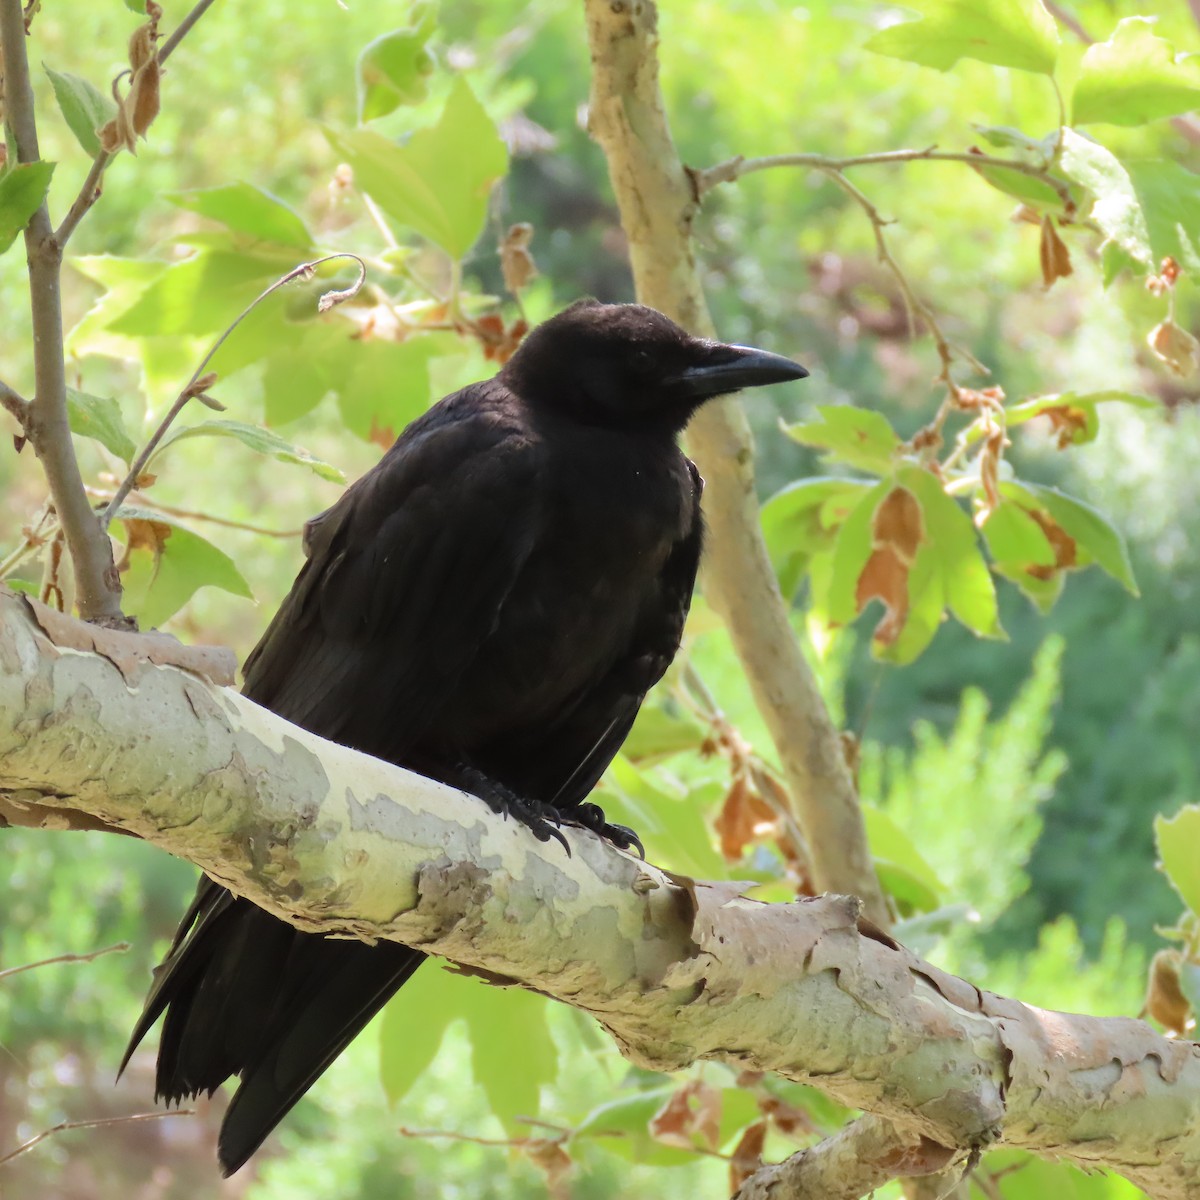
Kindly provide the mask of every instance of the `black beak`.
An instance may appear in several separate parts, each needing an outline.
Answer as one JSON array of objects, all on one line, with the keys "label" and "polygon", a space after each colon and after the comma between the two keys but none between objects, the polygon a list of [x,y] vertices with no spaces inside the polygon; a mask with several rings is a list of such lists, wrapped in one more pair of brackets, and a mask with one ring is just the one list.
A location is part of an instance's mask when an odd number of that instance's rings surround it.
[{"label": "black beak", "polygon": [[801,379],[810,375],[807,369],[786,357],[751,347],[714,344],[709,349],[708,361],[685,369],[670,382],[676,392],[693,399],[703,399],[734,392],[742,389]]}]

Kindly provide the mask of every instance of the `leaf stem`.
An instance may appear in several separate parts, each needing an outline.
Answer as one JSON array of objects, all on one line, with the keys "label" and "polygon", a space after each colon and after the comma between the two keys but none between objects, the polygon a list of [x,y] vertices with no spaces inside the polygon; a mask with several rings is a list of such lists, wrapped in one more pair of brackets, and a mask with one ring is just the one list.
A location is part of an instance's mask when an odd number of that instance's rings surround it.
[{"label": "leaf stem", "polygon": [[358,264],[359,274],[357,281],[344,291],[326,293],[321,302],[340,302],[356,294],[365,280],[366,267],[362,258],[350,252],[339,252],[300,264],[277,279],[254,299],[213,342],[169,410],[137,457],[101,515],[101,526],[106,528],[132,489],[168,430],[188,402],[213,382],[202,378],[202,374],[222,345],[243,320],[261,303],[276,291],[299,278],[311,278],[319,265],[339,259],[352,259]]}]

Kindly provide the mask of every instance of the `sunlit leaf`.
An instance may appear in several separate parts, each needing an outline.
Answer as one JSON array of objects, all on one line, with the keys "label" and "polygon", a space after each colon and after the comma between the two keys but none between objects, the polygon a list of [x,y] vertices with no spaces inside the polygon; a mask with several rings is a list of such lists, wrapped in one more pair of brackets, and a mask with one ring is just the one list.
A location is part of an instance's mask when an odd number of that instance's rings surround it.
[{"label": "sunlit leaf", "polygon": [[164,197],[178,206],[220,223],[232,231],[254,240],[286,246],[306,251],[312,247],[312,239],[303,221],[289,206],[260,188],[243,181],[212,188],[169,193]]},{"label": "sunlit leaf", "polygon": [[108,328],[114,332],[139,337],[174,334],[193,335],[220,332],[277,276],[294,264],[293,257],[266,257],[255,254],[211,251],[202,251],[178,263],[170,266],[149,284],[132,304],[109,322]]},{"label": "sunlit leaf", "polygon": [[1070,392],[1038,396],[1006,409],[1005,417],[1008,427],[1017,426],[1038,417],[1044,417],[1059,436],[1060,447],[1070,444],[1078,445],[1094,440],[1099,430],[1098,404],[1121,402],[1134,407],[1153,410],[1162,407],[1159,402],[1150,397],[1117,389],[1110,389],[1095,392],[1083,393]]},{"label": "sunlit leaf", "polygon": [[1177,56],[1171,43],[1154,34],[1152,20],[1135,16],[1120,20],[1108,41],[1091,45],[1084,54],[1072,101],[1072,122],[1077,125],[1097,122],[1133,126],[1188,111],[1200,106],[1200,58],[1192,55]]},{"label": "sunlit leaf", "polygon": [[1086,214],[1125,254],[1142,264],[1155,266],[1146,219],[1129,173],[1113,154],[1104,147],[1067,127],[1063,132],[1063,144],[1059,167],[1066,176],[1088,190],[1094,199],[1090,213]]},{"label": "sunlit leaf", "polygon": [[137,618],[143,630],[160,625],[182,608],[200,587],[213,586],[249,599],[253,598],[250,588],[228,555],[173,517],[153,509],[124,504],[116,515],[125,526],[130,565],[122,574],[124,610]]},{"label": "sunlit leaf", "polygon": [[1189,909],[1200,916],[1200,855],[1196,852],[1200,843],[1200,806],[1189,805],[1182,808],[1172,817],[1158,816],[1154,820],[1155,837],[1161,868]]},{"label": "sunlit leaf", "polygon": [[786,425],[785,432],[796,442],[830,452],[830,458],[867,471],[880,473],[890,469],[892,460],[902,443],[885,416],[873,410],[844,405],[819,406],[820,421]]},{"label": "sunlit leaf", "polygon": [[417,2],[409,9],[409,25],[374,39],[361,52],[357,65],[359,120],[365,122],[386,115],[402,105],[419,103],[427,93],[429,79],[436,65],[426,45],[436,28],[436,4],[428,2]]},{"label": "sunlit leaf", "polygon": [[[469,981],[446,970],[436,963],[429,963],[417,971],[405,985],[402,994],[387,1005],[383,1014],[380,1033],[380,1062],[381,1082],[389,1102],[395,1106],[404,1097],[436,1057],[446,1031],[453,1022],[463,1016],[464,992]],[[420,1037],[413,1036],[415,1029],[420,1031]]]},{"label": "sunlit leaf", "polygon": [[866,41],[865,49],[946,71],[962,57],[1048,75],[1054,72],[1060,40],[1055,23],[1040,0],[905,0],[905,5],[923,14],[922,18],[890,26]]},{"label": "sunlit leaf", "polygon": [[454,258],[461,258],[478,238],[484,225],[491,188],[507,169],[507,151],[494,125],[461,75],[455,82],[438,123],[417,133],[402,147],[369,129],[341,133],[328,129],[325,134],[338,155],[352,167],[356,181],[391,218],[445,249]]},{"label": "sunlit leaf", "polygon": [[51,82],[58,105],[68,126],[85,152],[93,158],[101,152],[101,146],[97,130],[109,121],[116,112],[115,103],[87,80],[72,74],[55,71],[42,64]]},{"label": "sunlit leaf", "polygon": [[981,528],[994,561],[1009,570],[1025,570],[1030,566],[1053,567],[1056,561],[1055,552],[1041,526],[1019,505],[1004,498],[990,514]]},{"label": "sunlit leaf", "polygon": [[943,888],[936,874],[908,836],[884,810],[865,803],[862,808],[871,853],[885,888],[904,903],[909,911],[931,911],[939,905]]},{"label": "sunlit leaf", "polygon": [[984,637],[1004,637],[1000,624],[994,583],[982,555],[974,526],[963,508],[944,491],[938,479],[929,472],[915,467],[901,469],[898,478],[918,496],[928,529],[930,540],[944,584],[946,603],[952,613],[972,631]]},{"label": "sunlit leaf", "polygon": [[609,1150],[628,1161],[660,1167],[688,1165],[696,1161],[696,1153],[664,1144],[650,1135],[650,1121],[677,1090],[677,1084],[670,1083],[658,1088],[631,1093],[603,1103],[586,1115],[576,1126],[574,1138],[598,1139]]},{"label": "sunlit leaf", "polygon": [[858,614],[857,591],[859,577],[871,553],[871,522],[876,508],[890,489],[890,482],[882,482],[866,492],[841,526],[834,547],[827,601],[826,619],[835,624],[850,624]]},{"label": "sunlit leaf", "polygon": [[[996,189],[1042,211],[1060,211],[1063,207],[1063,200],[1058,190],[1043,180],[1020,171],[979,163],[972,167]],[[1008,152],[1003,157],[1015,159],[1044,169],[1051,164],[1058,138],[1057,130],[1040,139],[1035,139],[1017,130],[1002,126],[974,125],[975,128],[990,145]]]},{"label": "sunlit leaf", "polygon": [[178,428],[170,432],[159,445],[156,455],[162,453],[167,447],[189,439],[209,437],[233,438],[258,453],[284,463],[306,466],[321,478],[342,484],[346,479],[339,469],[313,456],[306,450],[290,443],[275,433],[263,427],[226,419],[203,421],[196,425]]},{"label": "sunlit leaf", "polygon": [[370,341],[350,343],[344,361],[350,373],[337,385],[339,408],[346,427],[362,438],[389,445],[408,423],[425,411],[430,399],[429,360],[438,350],[430,339],[414,338],[403,342]]},{"label": "sunlit leaf", "polygon": [[1200,271],[1200,176],[1176,162],[1164,160],[1129,161],[1126,166],[1147,226],[1152,264],[1157,267],[1168,255],[1191,271]]},{"label": "sunlit leaf", "polygon": [[54,163],[39,161],[10,167],[0,175],[0,255],[7,251],[45,199],[55,167]]},{"label": "sunlit leaf", "polygon": [[1025,484],[1027,491],[1041,503],[1059,525],[1074,539],[1081,554],[1081,565],[1092,560],[1125,587],[1132,595],[1138,595],[1138,590],[1124,540],[1107,518],[1090,506],[1053,488],[1039,485]]},{"label": "sunlit leaf", "polygon": [[98,441],[112,453],[127,463],[131,462],[137,451],[137,446],[125,427],[120,405],[114,398],[93,396],[69,387],[66,391],[69,424],[72,432]]}]

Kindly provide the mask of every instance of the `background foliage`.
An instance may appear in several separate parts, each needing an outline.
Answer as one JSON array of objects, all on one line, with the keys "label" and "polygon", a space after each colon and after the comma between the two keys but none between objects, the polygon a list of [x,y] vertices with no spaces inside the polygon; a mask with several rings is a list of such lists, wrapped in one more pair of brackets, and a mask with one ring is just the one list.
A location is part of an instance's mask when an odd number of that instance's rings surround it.
[{"label": "background foliage", "polygon": [[[901,287],[881,263],[864,209],[821,170],[769,169],[710,192],[697,230],[721,334],[794,354],[814,370],[810,383],[746,402],[757,431],[764,526],[831,707],[854,736],[873,849],[907,942],[978,983],[1043,1006],[1135,1015],[1143,1006],[1149,957],[1170,943],[1164,971],[1190,988],[1197,930],[1155,865],[1154,820],[1196,797],[1199,571],[1189,549],[1200,535],[1194,320],[1200,126],[1184,115],[1200,96],[1199,30],[1186,3],[1082,0],[1057,22],[1036,2],[977,4],[984,44],[958,5],[920,0],[921,17],[866,0],[798,7],[761,0],[695,0],[661,10],[664,89],[676,136],[689,163],[798,152],[839,157],[935,144],[1039,162],[1050,152],[1075,208],[1032,176],[939,161],[861,168],[852,176],[885,218],[888,246],[946,334],[991,367],[990,380],[956,367],[962,387],[1002,386],[1014,415],[1006,469],[1096,507],[1124,539],[1045,507],[1078,548],[1069,564],[1027,515],[977,541],[966,508],[925,493],[900,444],[932,420],[942,397],[933,342],[912,336]],[[299,6],[264,0],[249,10],[217,4],[172,59],[150,137],[110,168],[103,197],[74,242],[68,292],[74,425],[87,479],[104,499],[214,337],[273,279],[303,259],[345,248],[368,259],[368,287],[355,303],[318,318],[315,296],[352,275],[341,263],[263,303],[217,353],[219,414],[192,405],[121,514],[128,597],[144,622],[248,651],[299,565],[298,529],[434,397],[495,369],[524,327],[580,295],[632,298],[602,157],[582,128],[589,69],[580,8],[547,0]],[[742,1129],[768,1115],[767,1156],[781,1156],[845,1117],[813,1091],[709,1067],[671,1079],[631,1070],[586,1020],[537,999],[426,968],[297,1109],[256,1165],[222,1185],[210,1161],[216,1113],[61,1134],[0,1168],[5,1196],[377,1196],[658,1196],[666,1186],[720,1194]],[[149,1051],[114,1093],[110,1077],[154,963],[192,887],[192,869],[125,840],[4,832],[0,968],[128,940],[130,952],[0,978],[0,1152],[54,1123],[145,1109],[152,1087]],[[754,878],[764,899],[786,899],[805,883],[802,858],[777,808],[771,749],[724,634],[699,601],[686,650],[605,781],[605,806],[638,827],[655,862],[704,877]],[[72,199],[138,16],[116,1],[47,0],[34,21],[40,129],[56,218]],[[921,638],[880,639],[878,606],[854,624],[879,501],[895,485],[917,493],[934,574],[981,587],[941,622],[942,593]],[[984,1162],[1004,1196],[1133,1194],[1128,1185],[1006,1155]],[[3,377],[17,385],[31,377],[20,243],[0,260]],[[32,455],[0,454],[5,554],[36,519],[44,492]],[[1158,829],[1184,900],[1196,909],[1200,885],[1187,877],[1192,813]],[[48,181],[0,175],[0,213],[16,214]],[[961,494],[989,501],[974,451],[964,457]],[[1049,393],[1058,416],[1021,422],[1020,403]],[[529,222],[539,276],[528,274],[514,222]],[[1145,290],[1166,254],[1183,268],[1178,282]],[[847,403],[874,414],[865,454]],[[12,578],[36,591],[42,566],[30,557]],[[397,1125],[470,1139],[397,1138]],[[1011,220],[1017,201],[1036,208],[1035,220]],[[850,482],[794,487],[816,473]]]}]

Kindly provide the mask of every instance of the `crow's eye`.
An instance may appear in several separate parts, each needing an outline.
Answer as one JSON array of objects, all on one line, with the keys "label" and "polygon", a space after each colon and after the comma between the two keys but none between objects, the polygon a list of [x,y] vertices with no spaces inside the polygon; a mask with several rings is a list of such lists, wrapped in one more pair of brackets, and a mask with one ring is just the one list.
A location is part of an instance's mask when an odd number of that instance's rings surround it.
[{"label": "crow's eye", "polygon": [[632,361],[635,368],[640,372],[646,372],[650,370],[654,363],[654,356],[648,349],[643,348],[634,350],[632,357]]}]

